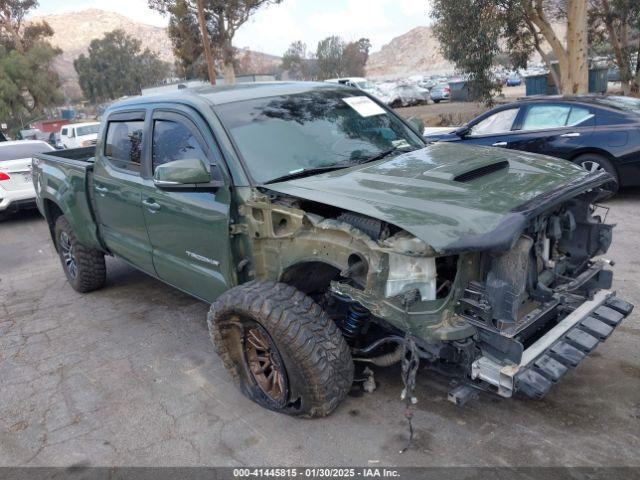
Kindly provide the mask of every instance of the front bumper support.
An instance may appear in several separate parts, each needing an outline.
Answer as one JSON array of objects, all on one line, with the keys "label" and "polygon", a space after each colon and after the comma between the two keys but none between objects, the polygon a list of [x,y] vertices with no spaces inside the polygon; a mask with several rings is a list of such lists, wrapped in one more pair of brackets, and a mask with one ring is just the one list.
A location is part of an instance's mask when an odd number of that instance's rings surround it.
[{"label": "front bumper support", "polygon": [[471,378],[484,381],[496,387],[501,396],[510,397],[517,391],[536,399],[544,397],[553,385],[571,368],[576,368],[583,358],[596,348],[598,344],[610,336],[613,331],[633,310],[633,305],[616,297],[612,291],[602,290],[582,304],[523,352],[519,365],[506,365],[486,356],[476,359],[472,365]]}]

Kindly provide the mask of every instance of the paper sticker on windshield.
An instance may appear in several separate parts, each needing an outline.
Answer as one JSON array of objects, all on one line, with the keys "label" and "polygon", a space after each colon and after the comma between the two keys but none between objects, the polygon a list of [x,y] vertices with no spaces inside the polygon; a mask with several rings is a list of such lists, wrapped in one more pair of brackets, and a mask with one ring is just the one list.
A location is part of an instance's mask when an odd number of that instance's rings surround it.
[{"label": "paper sticker on windshield", "polygon": [[394,140],[390,143],[396,148],[406,148],[412,146],[404,139],[399,139],[398,140]]},{"label": "paper sticker on windshield", "polygon": [[369,98],[365,96],[357,96],[353,97],[348,97],[341,99],[359,113],[363,117],[367,117],[376,115],[385,114],[385,110]]}]

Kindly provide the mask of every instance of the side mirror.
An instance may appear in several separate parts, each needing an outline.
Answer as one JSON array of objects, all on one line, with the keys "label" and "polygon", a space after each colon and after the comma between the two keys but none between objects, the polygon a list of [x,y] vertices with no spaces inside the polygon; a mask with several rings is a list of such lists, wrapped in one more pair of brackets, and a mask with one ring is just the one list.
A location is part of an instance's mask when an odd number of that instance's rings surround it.
[{"label": "side mirror", "polygon": [[177,160],[160,165],[156,169],[154,175],[154,184],[160,188],[168,188],[184,186],[192,186],[196,184],[206,184],[211,182],[211,175],[209,169],[201,159],[196,158]]},{"label": "side mirror", "polygon": [[413,116],[407,119],[407,120],[410,125],[422,136],[425,128],[423,120],[419,117]]}]

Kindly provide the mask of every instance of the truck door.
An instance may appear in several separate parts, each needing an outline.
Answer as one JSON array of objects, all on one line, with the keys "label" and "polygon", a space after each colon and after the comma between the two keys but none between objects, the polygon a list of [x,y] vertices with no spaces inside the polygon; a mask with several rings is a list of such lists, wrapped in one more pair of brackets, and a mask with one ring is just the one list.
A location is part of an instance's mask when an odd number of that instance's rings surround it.
[{"label": "truck door", "polygon": [[142,177],[142,160],[147,140],[144,135],[145,111],[133,112],[121,112],[110,115],[105,126],[104,141],[97,147],[93,181],[94,196],[98,219],[105,244],[110,251],[139,268],[154,275],[151,250],[142,207],[142,190],[145,181]]},{"label": "truck door", "polygon": [[[149,236],[153,250],[153,264],[160,279],[206,301],[212,301],[230,287],[231,254],[229,237],[230,193],[228,186],[212,191],[193,189],[186,191],[157,188],[151,181],[143,194],[142,203]],[[174,110],[155,110],[152,120],[151,175],[159,165],[176,160],[198,158],[210,165],[213,179],[221,181],[221,157],[215,145],[214,139],[207,125],[194,111],[182,107]]]}]

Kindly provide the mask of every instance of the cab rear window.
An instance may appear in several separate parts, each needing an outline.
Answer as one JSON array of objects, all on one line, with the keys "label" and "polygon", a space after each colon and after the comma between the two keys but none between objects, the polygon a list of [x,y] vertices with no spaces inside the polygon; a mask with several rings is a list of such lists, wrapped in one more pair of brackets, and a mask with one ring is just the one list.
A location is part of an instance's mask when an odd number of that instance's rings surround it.
[{"label": "cab rear window", "polygon": [[139,173],[141,166],[141,158],[144,121],[140,120],[132,121],[111,121],[108,123],[104,154],[114,166],[135,173]]}]

